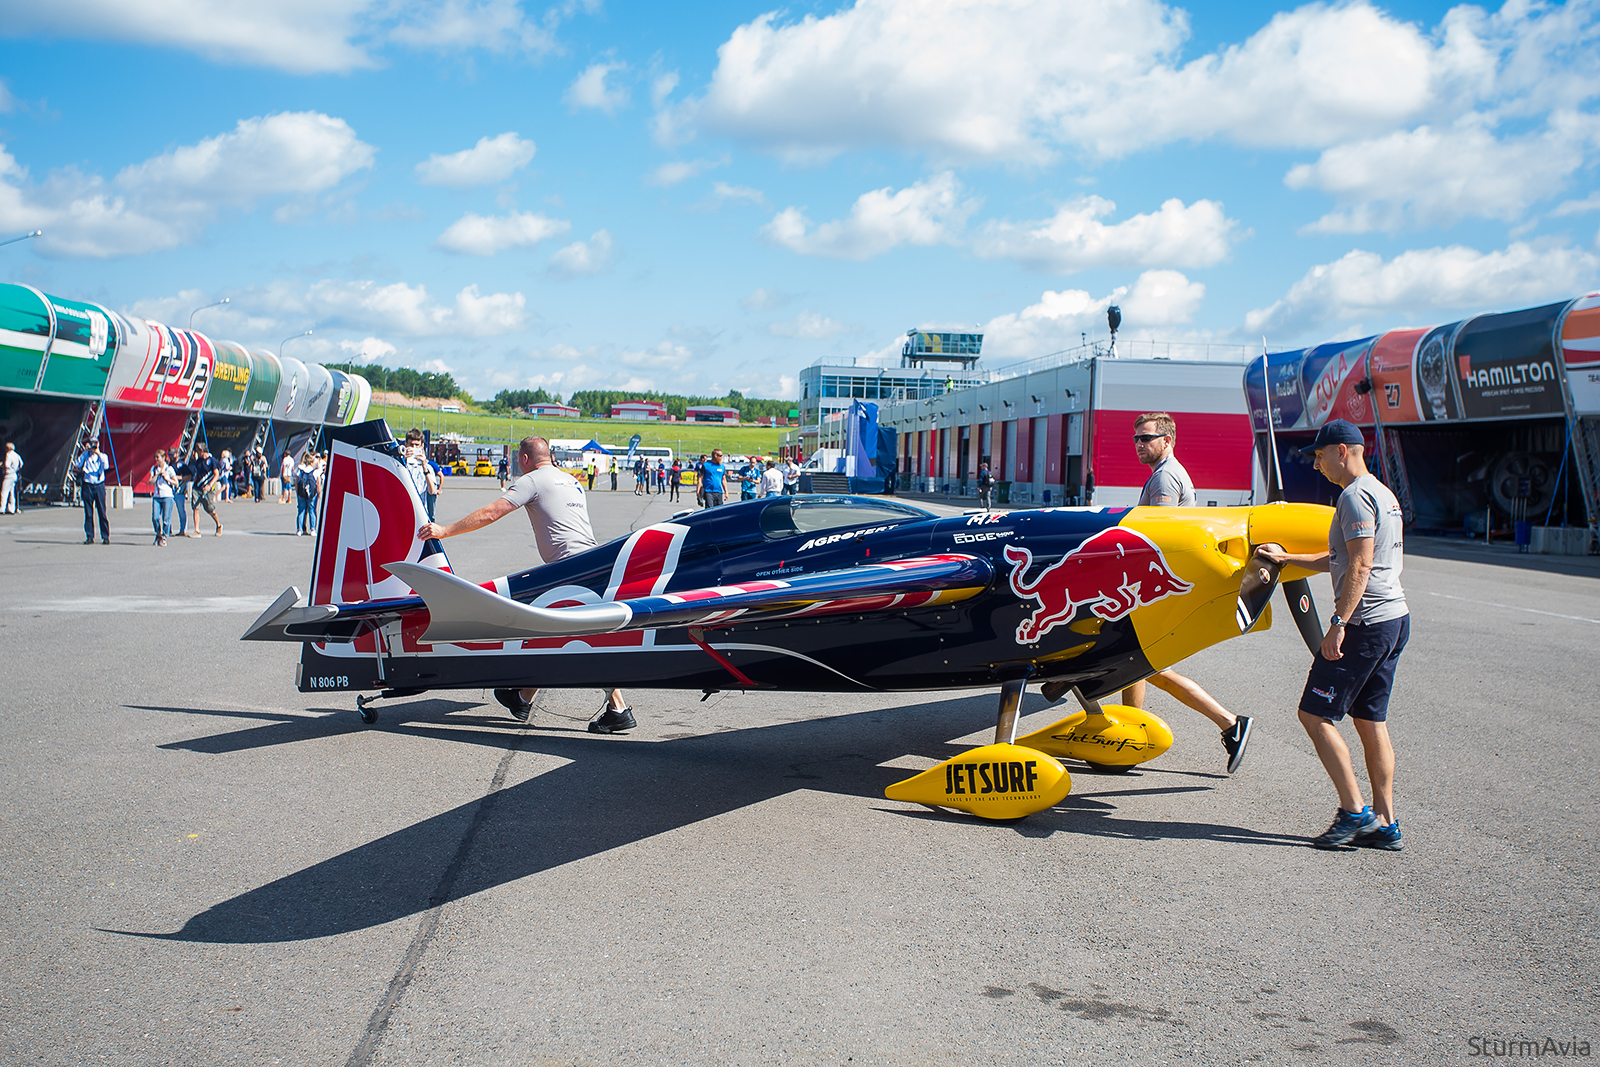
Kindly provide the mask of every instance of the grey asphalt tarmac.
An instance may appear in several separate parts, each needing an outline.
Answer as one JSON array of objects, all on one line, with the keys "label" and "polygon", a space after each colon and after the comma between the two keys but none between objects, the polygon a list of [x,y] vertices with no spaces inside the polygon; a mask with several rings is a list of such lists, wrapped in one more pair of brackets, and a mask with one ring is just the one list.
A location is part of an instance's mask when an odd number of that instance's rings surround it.
[{"label": "grey asphalt tarmac", "polygon": [[[1405,853],[1316,852],[1306,842],[1328,824],[1336,800],[1293,713],[1309,659],[1285,613],[1272,631],[1223,643],[1181,668],[1258,725],[1243,769],[1229,779],[1215,732],[1197,715],[1152,691],[1178,742],[1162,759],[1125,777],[1074,771],[1074,792],[1058,807],[1012,824],[992,824],[884,800],[883,787],[992,734],[994,692],[832,696],[630,691],[640,729],[621,738],[586,734],[599,692],[546,692],[529,728],[511,721],[487,693],[443,693],[384,706],[378,726],[362,726],[350,695],[295,692],[295,646],[238,642],[245,625],[285,586],[306,584],[313,542],[292,536],[292,506],[226,503],[223,534],[151,548],[146,508],[115,513],[113,546],[82,546],[80,513],[58,508],[0,517],[0,705],[5,801],[0,817],[0,1061],[19,1064],[839,1064],[1474,1063],[1473,1037],[1600,1042],[1596,971],[1597,746],[1600,579],[1442,553],[1409,557],[1405,577],[1415,624],[1392,706]],[[480,581],[535,562],[530,531],[515,517],[447,544],[455,569]],[[667,517],[675,504],[602,491],[590,503],[600,537]],[[440,504],[451,519],[491,500],[495,483],[453,478]],[[1072,711],[1028,694],[1024,731]]]}]

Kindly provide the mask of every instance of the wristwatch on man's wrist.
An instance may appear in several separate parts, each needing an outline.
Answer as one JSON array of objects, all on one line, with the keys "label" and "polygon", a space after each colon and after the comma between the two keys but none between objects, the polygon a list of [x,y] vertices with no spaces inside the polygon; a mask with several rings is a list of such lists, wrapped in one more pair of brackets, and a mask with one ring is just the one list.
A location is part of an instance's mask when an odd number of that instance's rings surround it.
[{"label": "wristwatch on man's wrist", "polygon": [[1345,625],[1345,621],[1338,613],[1334,613],[1330,620],[1330,628],[1335,627],[1340,627]]}]

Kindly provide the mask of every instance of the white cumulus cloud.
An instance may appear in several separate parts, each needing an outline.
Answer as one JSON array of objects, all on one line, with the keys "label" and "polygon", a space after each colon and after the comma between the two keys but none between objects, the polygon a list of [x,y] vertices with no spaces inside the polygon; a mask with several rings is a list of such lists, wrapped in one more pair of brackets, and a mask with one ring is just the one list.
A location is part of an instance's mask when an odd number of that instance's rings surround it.
[{"label": "white cumulus cloud", "polygon": [[761,191],[748,186],[731,184],[721,181],[713,182],[712,198],[717,205],[725,202],[746,203],[758,206],[765,206],[768,200]]},{"label": "white cumulus cloud", "polygon": [[196,4],[182,0],[52,0],[48,3],[8,0],[0,5],[8,37],[33,32],[44,36],[126,41],[193,51],[211,60],[269,67],[297,74],[350,71],[377,65],[366,45],[356,39],[363,35],[373,0],[284,0],[272,3],[231,2]]},{"label": "white cumulus cloud", "polygon": [[623,86],[607,84],[610,74],[627,69],[625,64],[618,62],[596,62],[587,67],[569,86],[564,97],[568,104],[576,108],[587,108],[596,109],[610,115],[629,102],[629,91]]},{"label": "white cumulus cloud", "polygon": [[664,163],[655,168],[646,179],[649,184],[664,187],[671,187],[711,169],[727,165],[731,161],[725,156],[719,159],[676,160]]},{"label": "white cumulus cloud", "polygon": [[277,194],[316,193],[330,188],[355,172],[372,167],[377,149],[359,140],[346,121],[315,112],[298,112],[240,120],[233,131],[208,138],[124,169],[114,180],[118,186],[145,197],[168,202],[177,199],[210,205],[227,204],[248,205],[261,198]]},{"label": "white cumulus cloud", "polygon": [[1123,312],[1126,337],[1191,322],[1203,302],[1205,286],[1174,270],[1152,270],[1141,273],[1132,286],[1120,286],[1099,298],[1084,290],[1045,291],[1037,302],[1018,312],[1000,315],[983,325],[985,357],[989,362],[1025,359],[1078,345],[1081,333],[1105,330],[1107,307],[1115,303]]},{"label": "white cumulus cloud", "polygon": [[1600,265],[1600,256],[1569,246],[1514,242],[1505,249],[1484,253],[1461,245],[1406,251],[1387,261],[1375,253],[1355,249],[1334,262],[1315,266],[1289,288],[1285,296],[1267,307],[1247,313],[1246,326],[1251,334],[1298,337],[1325,324],[1347,323],[1369,317],[1411,316],[1418,324],[1463,310],[1524,306],[1577,295],[1591,287]]},{"label": "white cumulus cloud", "polygon": [[1123,266],[1204,267],[1214,265],[1227,256],[1236,222],[1227,218],[1220,203],[1204,199],[1187,206],[1176,198],[1165,201],[1156,212],[1137,215],[1110,225],[1100,220],[1116,211],[1114,202],[1092,195],[1061,206],[1053,217],[1041,221],[1018,223],[999,221],[988,224],[973,246],[981,258],[1008,258],[1034,269],[1068,273],[1092,267]]},{"label": "white cumulus cloud", "polygon": [[538,213],[513,211],[506,216],[484,216],[468,213],[451,225],[436,241],[436,246],[443,250],[460,254],[491,256],[505,250],[531,247],[549,238],[568,232],[571,224],[564,220],[552,219]]},{"label": "white cumulus cloud", "polygon": [[324,327],[378,332],[411,337],[431,337],[453,335],[479,338],[496,336],[518,331],[526,325],[526,300],[521,292],[481,294],[476,284],[462,288],[451,302],[441,304],[431,300],[424,285],[322,279],[303,290],[280,283],[252,297],[286,319],[316,321],[319,331]]},{"label": "white cumulus cloud", "polygon": [[359,341],[343,340],[339,342],[340,349],[353,357],[352,361],[374,362],[396,354],[397,350],[395,346],[375,337],[369,336]]},{"label": "white cumulus cloud", "polygon": [[0,144],[0,229],[45,229],[38,249],[45,255],[104,258],[171,248],[192,241],[224,209],[248,210],[264,199],[287,196],[313,201],[351,175],[372,166],[377,150],[359,139],[344,120],[302,111],[240,120],[233,130],[126,167],[110,180],[69,167],[51,173],[43,182],[32,183],[27,172]]},{"label": "white cumulus cloud", "polygon": [[857,328],[839,321],[808,310],[802,312],[793,319],[770,324],[768,328],[770,333],[776,336],[808,340],[823,340],[853,331]]},{"label": "white cumulus cloud", "polygon": [[548,9],[540,20],[530,19],[520,0],[435,0],[429,3],[390,6],[373,1],[374,14],[400,11],[399,21],[388,28],[387,38],[416,49],[443,52],[480,49],[499,54],[521,53],[537,57],[556,52],[560,46],[555,33],[563,17],[580,7],[592,9],[598,5],[598,0]]},{"label": "white cumulus cloud", "polygon": [[1598,89],[1591,59],[1597,15],[1592,4],[1509,3],[1492,15],[1469,5],[1456,6],[1431,30],[1364,2],[1312,3],[1277,14],[1254,34],[1183,63],[1179,56],[1190,34],[1186,12],[1156,0],[953,0],[931,5],[918,0],[860,0],[834,13],[791,20],[770,12],[736,28],[718,50],[718,64],[703,92],[657,112],[657,139],[674,141],[695,125],[769,148],[790,159],[817,160],[851,149],[897,146],[925,152],[935,158],[1043,162],[1067,146],[1110,157],[1172,142],[1219,139],[1251,146],[1319,148],[1465,114],[1482,102],[1534,111],[1588,100]]},{"label": "white cumulus cloud", "polygon": [[448,154],[433,154],[415,167],[418,180],[423,184],[461,189],[504,181],[531,162],[536,153],[536,143],[521,138],[514,130],[492,137],[484,136],[471,148]]},{"label": "white cumulus cloud", "polygon": [[814,226],[801,209],[790,207],[778,213],[760,232],[770,242],[800,254],[867,261],[902,244],[922,246],[959,242],[967,219],[981,203],[977,198],[963,198],[963,189],[953,173],[946,171],[895,192],[886,187],[862,194],[853,205],[849,217]]},{"label": "white cumulus cloud", "polygon": [[693,351],[686,346],[669,341],[662,341],[653,347],[645,349],[623,349],[616,358],[624,366],[637,369],[671,371],[681,370],[693,357]]},{"label": "white cumulus cloud", "polygon": [[576,241],[552,254],[549,265],[550,272],[561,277],[575,277],[602,273],[611,265],[614,241],[608,231],[603,229],[596,232],[586,241]]},{"label": "white cumulus cloud", "polygon": [[748,311],[756,312],[769,310],[785,306],[793,299],[790,295],[776,290],[764,288],[758,288],[739,300],[741,307]]},{"label": "white cumulus cloud", "polygon": [[1315,188],[1347,206],[1322,217],[1308,228],[1313,233],[1357,233],[1372,230],[1394,231],[1406,226],[1448,226],[1465,218],[1478,217],[1514,221],[1521,219],[1532,204],[1561,192],[1600,140],[1600,118],[1568,112],[1554,115],[1544,131],[1501,139],[1476,120],[1445,128],[1421,127],[1329,148],[1315,163],[1297,165],[1288,172],[1284,182],[1293,189]]},{"label": "white cumulus cloud", "polygon": [[243,0],[77,0],[0,0],[0,34],[133,42],[195,53],[215,62],[266,67],[297,74],[344,73],[383,65],[382,51],[389,44],[441,53],[481,50],[499,54],[521,53],[538,58],[561,48],[556,33],[561,24],[579,11],[596,11],[600,0],[568,0],[531,17],[521,0],[423,0],[405,5],[386,0],[276,0],[266,3]]}]

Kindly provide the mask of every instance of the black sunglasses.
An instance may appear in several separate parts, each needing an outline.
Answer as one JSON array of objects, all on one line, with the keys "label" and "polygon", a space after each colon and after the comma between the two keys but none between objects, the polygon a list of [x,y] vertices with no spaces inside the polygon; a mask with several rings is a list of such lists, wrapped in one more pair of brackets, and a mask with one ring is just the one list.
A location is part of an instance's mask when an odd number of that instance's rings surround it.
[{"label": "black sunglasses", "polygon": [[1166,434],[1134,434],[1133,441],[1141,443],[1148,443],[1152,441],[1160,439],[1167,436]]}]

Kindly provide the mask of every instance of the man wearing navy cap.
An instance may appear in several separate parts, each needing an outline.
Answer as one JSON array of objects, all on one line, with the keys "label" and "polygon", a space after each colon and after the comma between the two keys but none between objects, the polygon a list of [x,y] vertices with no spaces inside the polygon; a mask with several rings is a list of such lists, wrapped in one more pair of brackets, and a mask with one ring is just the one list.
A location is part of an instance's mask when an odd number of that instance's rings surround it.
[{"label": "man wearing navy cap", "polygon": [[[1299,704],[1299,717],[1337,791],[1340,805],[1330,828],[1311,842],[1318,848],[1331,849],[1351,844],[1394,851],[1403,848],[1393,803],[1394,756],[1386,721],[1395,667],[1409,637],[1409,612],[1399,578],[1403,567],[1402,511],[1394,495],[1365,468],[1362,431],[1347,421],[1335,420],[1323,426],[1308,449],[1322,475],[1342,488],[1329,536],[1329,552],[1312,556],[1263,551],[1269,559],[1331,574],[1337,601],[1326,635],[1316,655]],[[1348,748],[1335,724],[1349,713],[1362,744],[1373,796],[1371,806],[1364,806]]]}]

